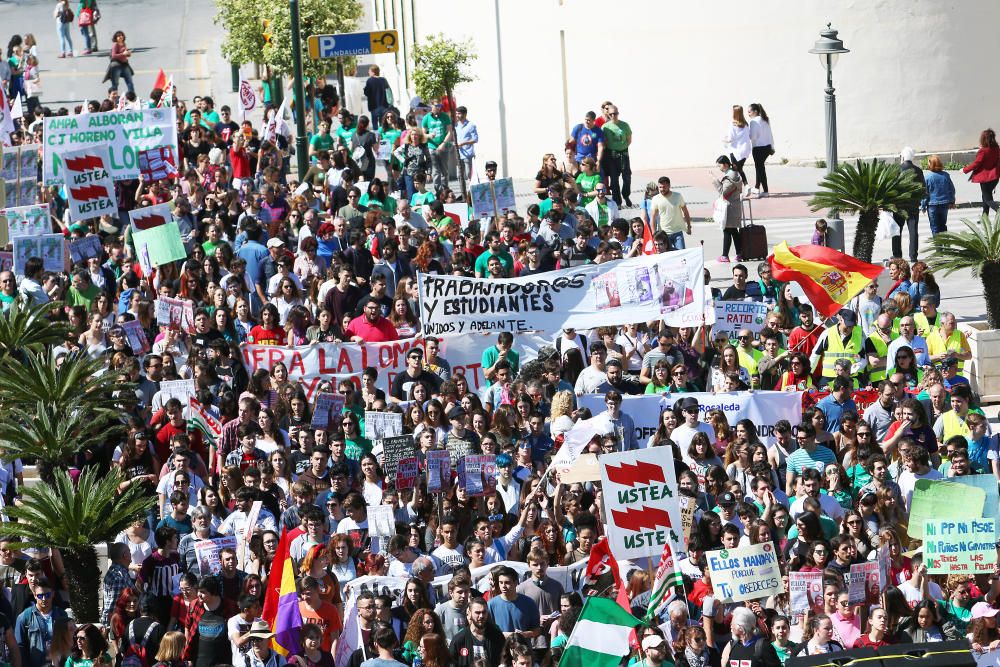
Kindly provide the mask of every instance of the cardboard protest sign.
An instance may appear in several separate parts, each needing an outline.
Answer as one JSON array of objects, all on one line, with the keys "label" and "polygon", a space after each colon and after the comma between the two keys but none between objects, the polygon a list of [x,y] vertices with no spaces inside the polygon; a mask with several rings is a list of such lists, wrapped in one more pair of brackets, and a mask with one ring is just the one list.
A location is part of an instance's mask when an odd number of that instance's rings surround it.
[{"label": "cardboard protest sign", "polygon": [[173,218],[168,204],[159,204],[140,208],[129,211],[129,214],[133,232],[146,230],[165,225],[173,220]]},{"label": "cardboard protest sign", "polygon": [[495,492],[497,483],[495,455],[467,455],[458,463],[458,472],[459,484],[469,496],[487,496]]},{"label": "cardboard protest sign", "polygon": [[144,330],[140,322],[136,320],[123,322],[122,327],[124,331],[128,342],[133,352],[137,355],[146,354],[152,349]]},{"label": "cardboard protest sign", "polygon": [[[802,392],[756,391],[751,392],[711,393],[707,392],[687,393],[682,395],[695,397],[699,402],[702,420],[706,421],[707,412],[714,409],[722,410],[731,425],[742,419],[748,419],[755,425],[759,439],[770,446],[774,441],[774,424],[782,418],[795,425],[801,421],[802,409]],[[672,405],[682,394],[662,395],[625,396],[620,409],[632,419],[635,425],[637,442],[642,445],[655,433],[662,410]],[[606,409],[604,394],[585,394],[578,399],[579,408],[589,408],[595,416]]]},{"label": "cardboard protest sign", "polygon": [[138,152],[137,156],[140,173],[147,183],[177,177],[178,173],[173,146],[161,146]]},{"label": "cardboard protest sign", "polygon": [[159,385],[159,391],[161,395],[161,402],[164,403],[172,398],[177,398],[183,405],[187,405],[190,397],[196,397],[195,382],[192,378],[185,380],[181,380],[161,381]]},{"label": "cardboard protest sign", "polygon": [[345,396],[341,394],[324,392],[316,394],[315,405],[312,415],[311,427],[315,429],[327,429],[343,411],[346,400]]},{"label": "cardboard protest sign", "polygon": [[13,271],[13,252],[7,251],[0,251],[0,271]]},{"label": "cardboard protest sign", "polygon": [[792,614],[804,614],[810,611],[820,613],[824,607],[823,600],[823,572],[812,572],[790,571],[789,576],[789,600]]},{"label": "cardboard protest sign", "polygon": [[450,485],[451,473],[451,459],[448,451],[444,450],[431,450],[426,453],[426,481],[428,493],[435,493],[444,490]]},{"label": "cardboard protest sign", "polygon": [[63,171],[70,219],[75,222],[117,213],[117,201],[108,164],[107,151],[97,147],[61,152],[60,157],[63,163]]},{"label": "cardboard protest sign", "polygon": [[[290,381],[303,384],[307,397],[313,396],[321,382],[358,378],[366,367],[371,366],[379,371],[375,386],[388,393],[394,376],[405,370],[407,352],[414,347],[424,348],[424,340],[420,336],[408,339],[381,343],[320,343],[296,347],[242,344],[240,348],[245,366],[250,374],[257,369],[270,370],[280,362],[288,369]],[[486,385],[481,365],[483,352],[496,343],[496,335],[441,336],[441,356],[449,361],[454,372],[462,373],[469,383],[470,390],[478,392]],[[552,334],[544,332],[534,332],[517,335],[514,348],[524,358],[533,358],[541,348],[552,343]]]},{"label": "cardboard protest sign", "polygon": [[995,570],[996,552],[996,521],[991,519],[947,520],[927,519],[924,528],[924,556],[928,574],[978,574],[991,573]]},{"label": "cardboard protest sign", "polygon": [[82,114],[73,116],[53,116],[44,119],[44,132],[43,179],[46,184],[65,183],[66,174],[62,156],[63,152],[81,149],[92,149],[102,154],[113,180],[138,179],[140,174],[138,152],[156,147],[172,147],[177,145],[176,116],[174,107]]},{"label": "cardboard protest sign", "polygon": [[702,318],[704,285],[702,248],[695,248],[598,264],[588,264],[546,273],[543,279],[533,276],[504,279],[470,278],[419,273],[420,317],[424,335],[461,334],[491,331],[521,332],[531,330],[587,329],[625,323],[662,319],[669,325],[677,326],[685,314],[696,313],[699,322]]},{"label": "cardboard protest sign", "polygon": [[219,556],[221,549],[228,547],[234,549],[237,547],[237,540],[235,536],[226,536],[212,539],[201,540],[195,543],[195,550],[200,574],[203,576],[214,576],[220,574],[221,570],[220,556]]},{"label": "cardboard protest sign", "polygon": [[133,239],[137,249],[144,247],[148,253],[150,263],[154,266],[159,266],[187,258],[187,251],[184,245],[177,223],[172,221],[166,224],[153,227],[149,229],[134,232]]},{"label": "cardboard protest sign", "polygon": [[52,224],[50,220],[49,204],[37,204],[39,205],[23,206],[0,210],[0,215],[6,219],[8,239],[21,236],[38,236],[52,233]]},{"label": "cardboard protest sign", "polygon": [[99,235],[91,235],[70,242],[69,249],[72,264],[82,262],[91,257],[100,257],[103,252],[103,247]]},{"label": "cardboard protest sign", "polygon": [[397,413],[365,411],[365,437],[371,440],[379,440],[390,437],[398,436],[403,434],[403,417],[402,413]]},{"label": "cardboard protest sign", "polygon": [[25,264],[30,257],[39,257],[43,263],[43,270],[48,271],[59,272],[68,270],[67,261],[67,242],[63,234],[45,234],[40,236],[26,237],[17,237],[12,239],[13,247],[13,271],[19,276],[23,274]]},{"label": "cardboard protest sign", "polygon": [[390,478],[394,477],[398,463],[402,460],[413,456],[415,451],[414,440],[412,434],[406,434],[402,435],[389,437],[382,439],[383,453],[382,468],[385,475]]},{"label": "cardboard protest sign", "polygon": [[881,592],[879,577],[879,565],[877,561],[868,561],[852,564],[847,577],[849,604],[854,605],[858,604],[873,605],[879,604]]},{"label": "cardboard protest sign", "polygon": [[729,550],[724,549],[710,552],[706,554],[711,573],[712,585],[717,600],[727,603],[759,599],[784,592],[784,587],[773,543],[768,542]]},{"label": "cardboard protest sign", "polygon": [[512,177],[469,185],[474,216],[478,218],[489,217],[496,215],[501,215],[509,211],[516,210],[516,203],[514,186]]},{"label": "cardboard protest sign", "polygon": [[369,531],[369,535],[373,537],[384,537],[389,538],[395,535],[395,519],[392,506],[391,505],[368,505],[367,512]]},{"label": "cardboard protest sign", "polygon": [[419,470],[418,459],[415,457],[409,457],[399,461],[397,465],[395,480],[397,489],[412,488],[416,486],[419,476]]},{"label": "cardboard protest sign", "polygon": [[907,534],[914,539],[924,539],[923,529],[927,522],[938,519],[973,519],[982,518],[986,494],[982,489],[957,483],[952,480],[936,480],[918,479],[915,483],[911,501]]},{"label": "cardboard protest sign", "polygon": [[715,314],[715,321],[712,331],[714,335],[720,332],[727,332],[731,338],[735,338],[736,333],[742,329],[747,329],[756,335],[764,328],[767,316],[770,311],[769,305],[763,302],[745,301],[728,301],[716,300],[714,304]]},{"label": "cardboard protest sign", "polygon": [[682,522],[679,507],[675,493],[676,483],[673,461],[669,449],[660,447],[602,455],[599,459],[606,511],[607,535],[611,550],[617,559],[629,559],[659,555],[668,539],[675,552],[682,550]]},{"label": "cardboard protest sign", "polygon": [[680,508],[682,525],[684,533],[685,544],[690,537],[693,524],[697,503],[696,499],[682,494],[678,494],[678,503]]},{"label": "cardboard protest sign", "polygon": [[581,483],[600,480],[600,467],[596,454],[582,453],[577,458],[575,462],[570,466],[559,470],[559,481],[564,484]]}]

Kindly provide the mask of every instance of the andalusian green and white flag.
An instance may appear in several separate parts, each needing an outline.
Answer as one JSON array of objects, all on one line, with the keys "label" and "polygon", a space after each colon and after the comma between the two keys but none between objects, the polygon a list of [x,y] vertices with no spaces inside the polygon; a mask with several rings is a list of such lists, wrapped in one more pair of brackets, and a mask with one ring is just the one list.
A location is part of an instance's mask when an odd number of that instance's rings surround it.
[{"label": "andalusian green and white flag", "polygon": [[667,540],[664,546],[655,576],[647,611],[644,620],[648,621],[657,616],[672,598],[674,588],[683,585],[683,579],[675,561],[671,541]]},{"label": "andalusian green and white flag", "polygon": [[221,436],[222,428],[221,422],[216,418],[194,397],[189,397],[189,411],[188,428],[200,431],[209,444],[215,444]]},{"label": "andalusian green and white flag", "polygon": [[639,620],[622,608],[615,600],[595,596],[587,598],[576,625],[566,645],[559,667],[617,667],[622,660],[630,652],[629,637],[634,627],[639,624]]}]

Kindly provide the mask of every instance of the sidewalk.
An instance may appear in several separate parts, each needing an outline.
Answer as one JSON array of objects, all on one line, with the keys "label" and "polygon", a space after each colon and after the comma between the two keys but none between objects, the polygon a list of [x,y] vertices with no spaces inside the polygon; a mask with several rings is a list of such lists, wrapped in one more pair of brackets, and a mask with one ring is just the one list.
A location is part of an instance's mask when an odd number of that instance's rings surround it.
[{"label": "sidewalk", "polygon": [[[826,175],[826,170],[821,168],[786,165],[774,165],[767,168],[770,191],[770,197],[753,200],[754,219],[763,220],[820,217],[810,209],[808,202],[818,189],[818,183]],[[712,176],[715,172],[714,167],[695,168],[652,170],[642,170],[633,173],[631,199],[634,205],[641,201],[646,184],[664,175],[671,177],[672,189],[681,193],[685,199],[692,217],[696,220],[711,220],[712,204],[718,196],[712,184]],[[979,208],[981,201],[981,194],[978,184],[969,182],[967,175],[958,171],[949,173],[956,188],[957,208]],[[535,182],[530,179],[515,179],[515,188],[519,198],[528,201],[535,198],[531,191]],[[750,164],[746,174],[752,179],[754,170]]]}]

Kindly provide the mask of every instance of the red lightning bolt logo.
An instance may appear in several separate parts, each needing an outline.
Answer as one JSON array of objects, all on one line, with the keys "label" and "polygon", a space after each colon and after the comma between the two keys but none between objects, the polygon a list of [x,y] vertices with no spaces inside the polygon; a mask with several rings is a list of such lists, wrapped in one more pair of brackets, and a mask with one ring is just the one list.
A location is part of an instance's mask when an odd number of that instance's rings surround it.
[{"label": "red lightning bolt logo", "polygon": [[68,169],[74,171],[83,171],[89,169],[103,169],[104,165],[103,161],[100,157],[88,155],[80,157],[66,159],[65,164]]},{"label": "red lightning bolt logo", "polygon": [[154,215],[142,216],[137,215],[133,217],[133,223],[138,230],[146,230],[166,224],[166,219],[160,215],[152,214]]},{"label": "red lightning bolt logo", "polygon": [[643,506],[639,508],[629,508],[623,512],[611,510],[612,517],[615,525],[623,529],[635,532],[639,532],[645,529],[654,530],[660,527],[672,528],[668,511],[656,508]]},{"label": "red lightning bolt logo", "polygon": [[107,188],[97,185],[89,185],[79,188],[71,188],[70,191],[72,198],[78,201],[82,201],[100,198],[108,198]]},{"label": "red lightning bolt logo", "polygon": [[606,471],[609,481],[626,486],[634,486],[638,484],[647,484],[653,481],[666,482],[662,467],[648,462],[639,461],[634,464],[622,463],[620,467],[606,465]]}]

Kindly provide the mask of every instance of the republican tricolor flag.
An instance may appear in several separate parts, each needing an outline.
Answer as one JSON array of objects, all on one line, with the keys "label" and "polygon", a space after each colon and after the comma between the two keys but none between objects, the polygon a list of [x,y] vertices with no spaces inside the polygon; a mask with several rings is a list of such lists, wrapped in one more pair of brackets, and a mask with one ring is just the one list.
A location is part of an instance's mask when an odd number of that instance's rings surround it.
[{"label": "republican tricolor flag", "polygon": [[287,530],[283,530],[268,577],[262,614],[262,619],[268,623],[275,634],[272,644],[275,650],[283,656],[293,655],[301,652],[300,632],[303,622],[299,608],[293,563],[289,550],[292,538]]},{"label": "republican tricolor flag", "polygon": [[768,259],[774,279],[784,282],[797,282],[815,309],[825,317],[832,317],[869,283],[881,274],[884,267],[867,263],[833,249],[821,246],[811,245],[788,246],[786,241],[782,241]]}]

